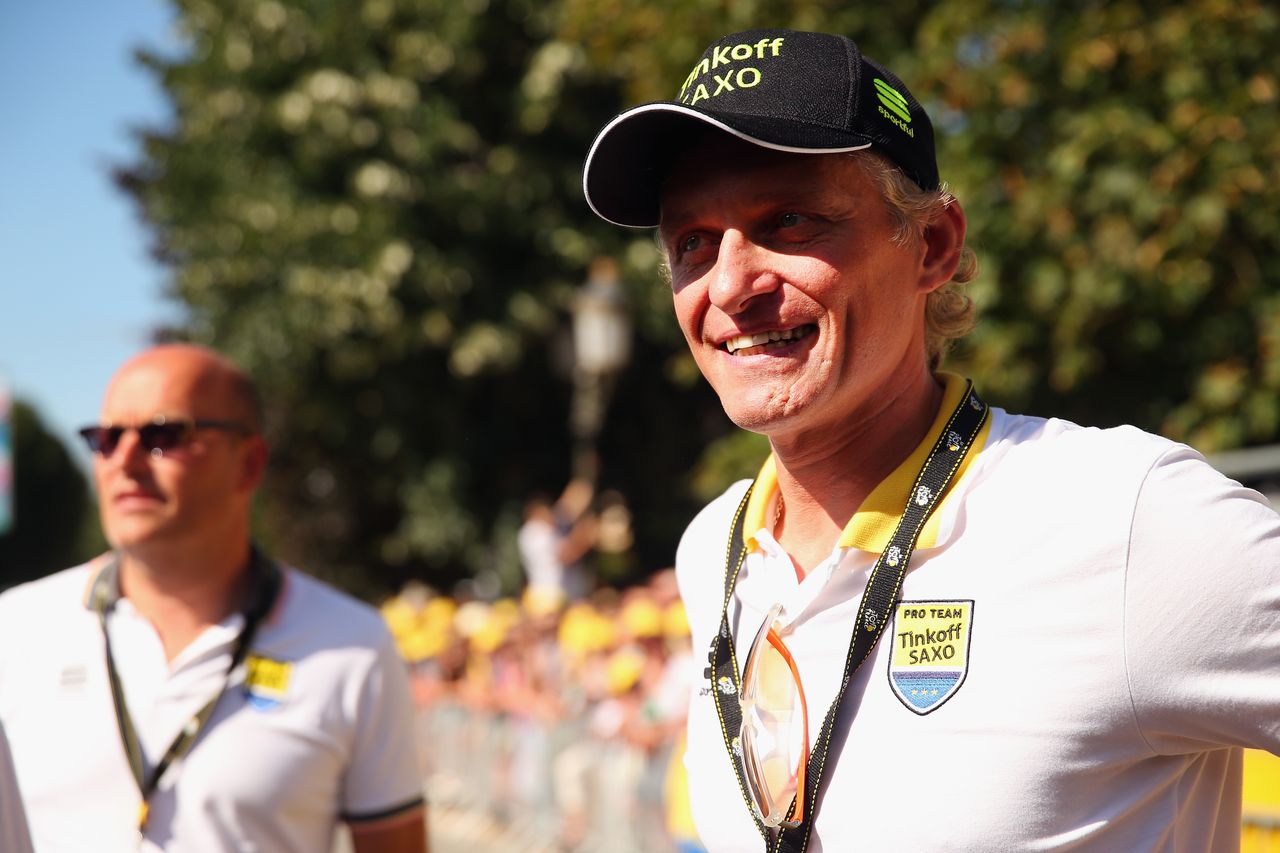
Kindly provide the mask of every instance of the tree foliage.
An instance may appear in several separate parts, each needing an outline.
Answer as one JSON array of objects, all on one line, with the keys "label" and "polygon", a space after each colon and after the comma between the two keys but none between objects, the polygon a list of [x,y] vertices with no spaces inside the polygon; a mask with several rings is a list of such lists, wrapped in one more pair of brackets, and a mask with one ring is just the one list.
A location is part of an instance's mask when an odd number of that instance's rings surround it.
[{"label": "tree foliage", "polygon": [[61,442],[47,429],[36,410],[22,401],[14,401],[11,410],[11,425],[13,464],[13,525],[8,532],[0,535],[0,589],[40,577],[81,562],[100,551],[101,537],[96,535],[96,518],[91,506],[86,480]]},{"label": "tree foliage", "polygon": [[1280,40],[1280,13],[1273,4],[1219,0],[1058,4],[1032,0],[990,0],[892,4],[656,2],[627,17],[620,2],[566,0],[572,37],[591,47],[593,61],[625,70],[634,99],[668,98],[703,44],[734,27],[751,25],[814,28],[847,34],[903,77],[936,120],[941,171],[965,207],[984,272],[972,288],[983,321],[952,364],[977,378],[990,398],[1008,406],[1103,424],[1130,422],[1210,450],[1275,441],[1280,434],[1280,83],[1274,56]]},{"label": "tree foliage", "polygon": [[624,105],[671,96],[707,41],[733,29],[773,25],[844,32],[902,76],[936,119],[941,170],[966,208],[984,272],[972,287],[983,321],[952,362],[1002,405],[1096,423],[1133,422],[1211,449],[1275,441],[1280,425],[1280,85],[1274,67],[1278,12],[1257,0],[1056,4],[1035,0],[954,0],[850,5],[821,0],[779,2],[564,0],[360,0],[174,0],[187,48],[177,55],[140,54],[171,96],[174,124],[145,133],[139,161],[119,177],[139,202],[190,322],[178,334],[224,349],[257,375],[269,399],[276,462],[262,516],[274,547],[307,566],[372,590],[416,575],[443,582],[511,562],[509,540],[524,494],[558,488],[568,474],[567,308],[593,257],[618,258],[629,289],[637,333],[634,362],[620,379],[601,444],[605,480],[630,498],[643,570],[669,563],[679,531],[703,496],[758,464],[759,443],[735,435],[697,459],[732,430],[682,349],[651,238],[594,222],[580,196],[580,166],[595,130]]},{"label": "tree foliage", "polygon": [[[172,292],[189,310],[190,323],[180,334],[225,350],[257,376],[267,395],[276,460],[262,517],[271,542],[287,555],[352,586],[371,576],[376,586],[423,574],[444,583],[499,560],[491,544],[515,523],[523,496],[537,488],[557,490],[569,475],[568,393],[563,354],[568,304],[597,252],[619,257],[635,282],[639,359],[661,363],[673,348],[673,329],[653,319],[663,301],[650,280],[656,253],[648,238],[613,233],[590,220],[580,195],[580,161],[591,135],[621,101],[614,86],[585,70],[581,50],[553,38],[555,7],[531,0],[453,3],[377,0],[362,3],[182,0],[178,5],[188,49],[178,56],[141,55],[161,79],[174,104],[175,125],[146,134],[142,161],[119,176],[154,229],[157,253],[173,268]],[[680,478],[695,454],[699,432],[671,424],[634,439],[689,449],[646,464],[610,452],[604,480],[642,502]],[[652,398],[714,411],[705,388],[671,386],[651,364],[622,378],[612,417],[621,422]],[[658,501],[637,521],[663,544],[644,560],[661,564],[690,505]]]}]

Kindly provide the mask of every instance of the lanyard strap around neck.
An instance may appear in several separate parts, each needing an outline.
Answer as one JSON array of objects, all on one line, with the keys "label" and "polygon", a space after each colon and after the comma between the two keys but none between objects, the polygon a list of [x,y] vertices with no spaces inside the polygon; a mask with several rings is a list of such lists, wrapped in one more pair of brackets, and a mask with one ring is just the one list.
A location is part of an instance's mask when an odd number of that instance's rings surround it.
[{"label": "lanyard strap around neck", "polygon": [[169,766],[184,757],[191,749],[230,683],[233,671],[245,660],[257,630],[276,602],[282,585],[282,571],[255,548],[251,551],[250,568],[252,587],[247,608],[243,611],[244,623],[234,643],[231,660],[219,689],[186,723],[149,774],[145,771],[145,761],[134,723],[129,713],[112,651],[106,616],[116,601],[119,567],[118,559],[113,560],[102,569],[94,580],[90,594],[91,605],[98,615],[103,635],[107,670],[115,713],[122,743],[141,796],[138,820],[138,831],[145,829],[151,797]]},{"label": "lanyard strap around neck", "polygon": [[899,597],[905,573],[924,524],[937,507],[987,420],[989,409],[969,383],[912,485],[905,508],[887,545],[874,564],[858,608],[840,685],[811,749],[804,789],[796,795],[805,797],[804,820],[794,828],[780,827],[773,837],[755,813],[743,769],[740,737],[742,714],[739,702],[740,676],[727,612],[746,553],[744,541],[744,514],[754,485],[748,489],[733,517],[726,554],[725,588],[720,629],[712,643],[710,656],[713,673],[712,691],[724,739],[744,800],[769,850],[779,853],[803,853],[808,847],[835,721],[853,675],[872,652],[889,621],[891,609]]}]

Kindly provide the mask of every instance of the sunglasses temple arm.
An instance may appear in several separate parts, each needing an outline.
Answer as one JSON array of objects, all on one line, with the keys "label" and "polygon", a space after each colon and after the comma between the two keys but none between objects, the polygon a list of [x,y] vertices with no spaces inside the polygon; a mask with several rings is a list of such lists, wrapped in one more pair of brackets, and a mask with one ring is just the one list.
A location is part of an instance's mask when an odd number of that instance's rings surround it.
[{"label": "sunglasses temple arm", "polygon": [[787,663],[794,679],[799,697],[803,726],[803,737],[804,749],[799,764],[797,775],[796,807],[789,819],[799,822],[804,820],[804,802],[806,795],[806,780],[809,751],[809,722],[806,699],[797,665],[789,650],[775,631],[770,629],[767,635],[768,642],[774,647]]}]

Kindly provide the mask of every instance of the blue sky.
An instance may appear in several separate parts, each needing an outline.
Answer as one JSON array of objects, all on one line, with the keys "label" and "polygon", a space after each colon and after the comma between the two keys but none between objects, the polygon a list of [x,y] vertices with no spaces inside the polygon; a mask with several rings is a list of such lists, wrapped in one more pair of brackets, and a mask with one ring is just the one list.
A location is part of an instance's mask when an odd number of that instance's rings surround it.
[{"label": "blue sky", "polygon": [[137,45],[173,48],[170,6],[161,0],[116,0],[88,3],[77,0],[18,0],[0,5],[0,222],[0,371],[14,396],[34,405],[52,431],[73,447],[74,458],[87,467],[88,456],[73,433],[77,427],[95,420],[102,391],[117,365],[147,344],[150,330],[181,315],[163,296],[164,270],[148,256],[149,237],[128,198],[111,184],[110,168],[137,158],[131,128],[163,125],[169,112],[161,89],[131,57]]}]

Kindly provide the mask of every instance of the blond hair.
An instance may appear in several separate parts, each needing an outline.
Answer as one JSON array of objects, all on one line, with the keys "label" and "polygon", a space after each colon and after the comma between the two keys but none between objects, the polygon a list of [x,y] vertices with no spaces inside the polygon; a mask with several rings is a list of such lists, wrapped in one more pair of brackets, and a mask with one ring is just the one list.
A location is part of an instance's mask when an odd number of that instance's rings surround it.
[{"label": "blond hair", "polygon": [[[921,235],[943,208],[955,202],[955,198],[944,184],[940,189],[932,191],[923,190],[888,159],[875,151],[863,150],[851,154],[868,177],[875,183],[899,227],[892,239],[901,245]],[[972,330],[976,321],[976,307],[963,287],[977,276],[978,268],[976,256],[968,246],[961,246],[958,266],[948,282],[928,295],[925,310],[925,344],[930,367],[937,369],[954,341],[960,339]]]}]

